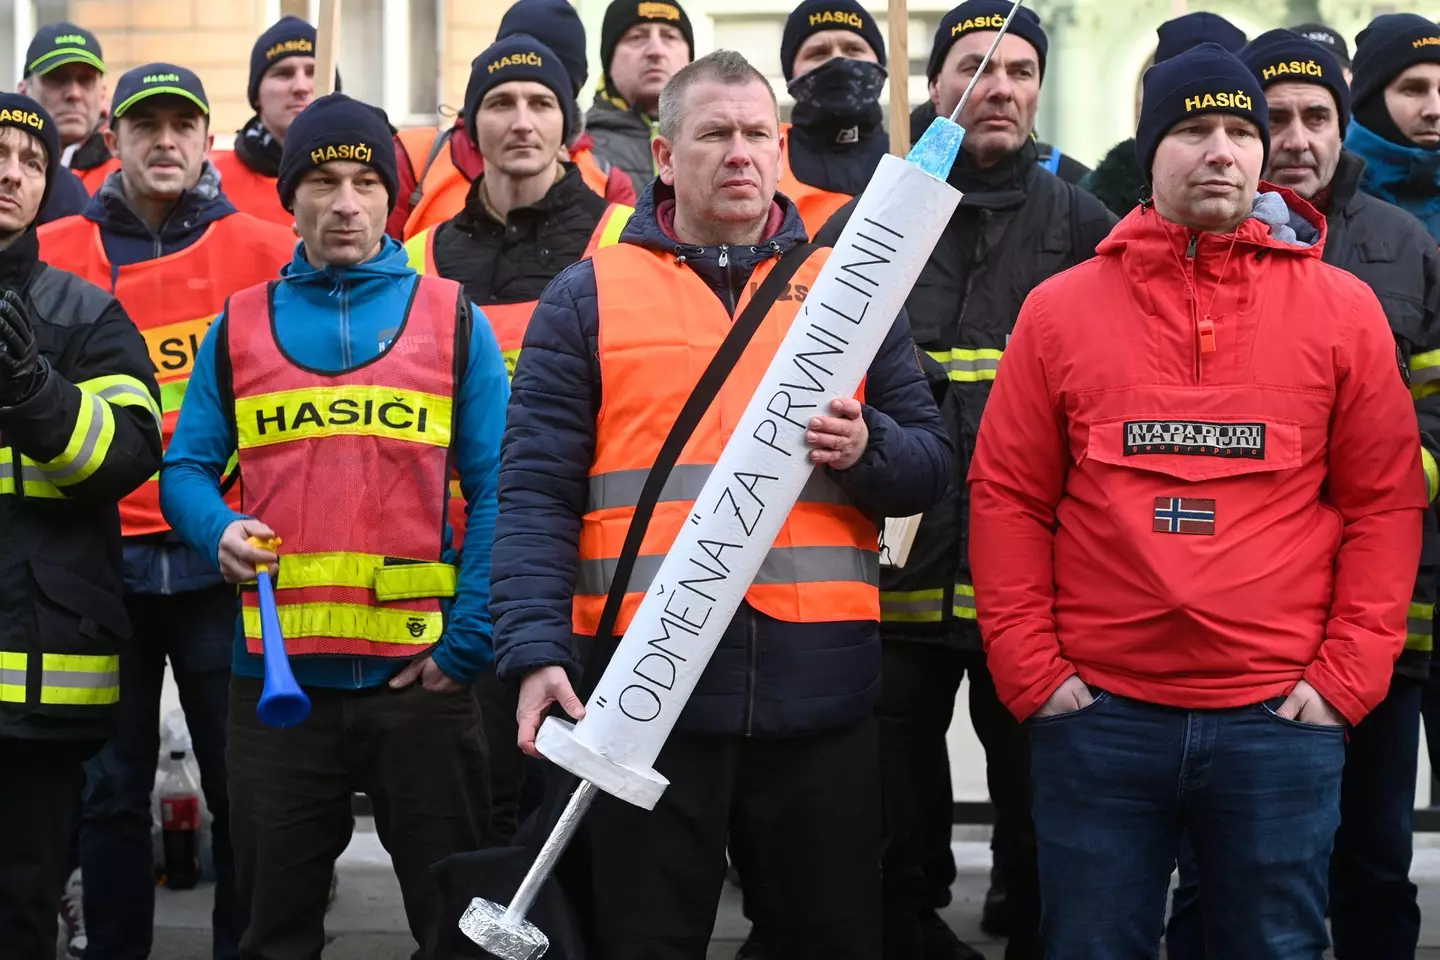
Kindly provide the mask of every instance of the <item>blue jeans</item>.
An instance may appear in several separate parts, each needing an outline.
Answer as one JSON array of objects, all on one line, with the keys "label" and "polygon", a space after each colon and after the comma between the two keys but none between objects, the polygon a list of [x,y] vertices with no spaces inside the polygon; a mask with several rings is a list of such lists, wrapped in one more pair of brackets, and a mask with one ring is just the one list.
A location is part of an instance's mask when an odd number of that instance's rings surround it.
[{"label": "blue jeans", "polygon": [[212,845],[217,877],[213,921],[215,960],[235,960],[246,920],[235,890],[224,757],[231,651],[239,602],[232,586],[166,596],[132,595],[126,600],[133,631],[121,653],[121,707],[118,732],[88,764],[79,839],[88,943],[86,960],[145,960],[151,952],[155,888],[150,797],[153,790],[159,750],[159,713],[165,661],[169,657],[200,771],[205,800],[213,816]]},{"label": "blue jeans", "polygon": [[[1341,960],[1413,960],[1421,929],[1416,886],[1408,880],[1413,850],[1414,787],[1417,771],[1420,702],[1424,683],[1397,674],[1384,701],[1351,731],[1341,789],[1341,819],[1331,860],[1329,901],[1335,956]],[[1166,939],[1169,960],[1205,960],[1199,887],[1192,856],[1186,848],[1180,856],[1180,877]]]},{"label": "blue jeans", "polygon": [[1182,833],[1192,840],[1205,903],[1203,937],[1211,956],[1252,960],[1319,960],[1329,944],[1324,916],[1328,862],[1338,821],[1345,730],[1280,719],[1274,711],[1283,700],[1226,710],[1186,710],[1153,705],[1096,691],[1095,703],[1079,711],[1029,721],[1042,905],[1042,928],[1047,960],[1154,960],[1163,934],[1167,891]]}]

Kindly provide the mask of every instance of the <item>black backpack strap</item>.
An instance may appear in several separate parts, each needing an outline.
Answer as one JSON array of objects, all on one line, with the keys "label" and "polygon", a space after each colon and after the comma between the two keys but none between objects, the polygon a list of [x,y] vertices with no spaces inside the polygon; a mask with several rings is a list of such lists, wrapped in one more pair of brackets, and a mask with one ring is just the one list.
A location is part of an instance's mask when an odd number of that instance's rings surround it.
[{"label": "black backpack strap", "polygon": [[582,702],[589,698],[615,651],[618,641],[613,632],[639,551],[664,485],[688,441],[771,308],[796,272],[817,248],[815,244],[806,243],[795,247],[781,257],[739,316],[687,399],[657,455],[655,462],[649,471],[631,519],[577,694]]},{"label": "black backpack strap", "polygon": [[423,187],[425,179],[441,151],[447,146],[454,131],[452,126],[438,133],[432,144],[431,149],[422,168],[416,175],[416,184],[407,201],[407,210],[413,211],[423,197]]}]

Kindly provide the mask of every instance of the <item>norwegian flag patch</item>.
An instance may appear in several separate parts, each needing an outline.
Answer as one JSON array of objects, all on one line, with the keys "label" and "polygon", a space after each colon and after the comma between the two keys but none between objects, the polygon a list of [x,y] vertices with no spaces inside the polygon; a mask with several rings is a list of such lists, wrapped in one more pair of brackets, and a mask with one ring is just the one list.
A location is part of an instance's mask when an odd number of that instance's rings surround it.
[{"label": "norwegian flag patch", "polygon": [[1216,501],[1212,499],[1157,497],[1154,502],[1153,531],[1160,533],[1214,536],[1216,523]]}]

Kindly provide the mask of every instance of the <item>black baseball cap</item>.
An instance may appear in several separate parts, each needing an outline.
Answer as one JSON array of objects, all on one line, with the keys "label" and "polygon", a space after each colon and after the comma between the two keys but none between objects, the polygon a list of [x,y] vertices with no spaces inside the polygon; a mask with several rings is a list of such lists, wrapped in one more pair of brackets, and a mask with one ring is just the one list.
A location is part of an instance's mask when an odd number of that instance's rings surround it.
[{"label": "black baseball cap", "polygon": [[38,31],[27,49],[24,74],[28,76],[45,74],[62,65],[73,63],[82,63],[92,67],[101,73],[106,71],[100,43],[93,33],[70,22],[61,22],[44,26]]},{"label": "black baseball cap", "polygon": [[194,103],[207,117],[210,112],[207,96],[200,80],[194,72],[186,68],[168,63],[158,62],[140,66],[127,72],[117,81],[111,107],[111,117],[117,120],[136,104],[151,97],[164,95],[181,97]]}]

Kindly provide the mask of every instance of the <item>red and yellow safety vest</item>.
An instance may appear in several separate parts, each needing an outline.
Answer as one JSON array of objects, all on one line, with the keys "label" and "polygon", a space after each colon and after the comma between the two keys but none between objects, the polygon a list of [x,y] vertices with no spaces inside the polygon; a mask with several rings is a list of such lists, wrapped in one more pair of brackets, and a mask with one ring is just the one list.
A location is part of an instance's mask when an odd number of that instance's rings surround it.
[{"label": "red and yellow safety vest", "polygon": [[[525,301],[515,303],[482,305],[482,311],[496,337],[509,376],[513,376],[528,324],[538,301]],[[590,257],[600,248],[618,243],[620,235],[634,210],[630,207],[612,204],[603,214],[582,255],[582,259]],[[439,275],[434,260],[434,228],[426,228],[405,243],[410,267],[422,275]],[[456,476],[450,480],[450,518],[454,536],[454,545],[457,550],[462,547],[466,528],[465,502]]]},{"label": "red and yellow safety vest", "polygon": [[[162,439],[167,448],[172,437],[197,352],[209,326],[224,307],[226,298],[237,290],[274,278],[293,256],[295,240],[291,232],[241,213],[214,221],[195,243],[180,251],[151,260],[115,267],[108,259],[102,242],[100,225],[81,216],[67,217],[39,228],[40,258],[51,266],[74,274],[113,293],[145,338],[161,391]],[[158,474],[122,500],[119,507],[123,536],[135,536],[164,532],[170,528],[160,511]],[[239,491],[232,488],[228,496],[232,506],[239,503]]]},{"label": "red and yellow safety vest", "polygon": [[93,196],[100,188],[111,173],[120,169],[121,164],[119,158],[112,157],[98,166],[84,170],[76,170],[72,168],[72,172],[79,178],[89,194]]},{"label": "red and yellow safety vest", "polygon": [[[378,358],[341,373],[320,373],[296,366],[276,342],[271,315],[271,284],[250,287],[231,297],[226,318],[240,468],[244,477],[243,512],[263,519],[283,540],[276,590],[277,609],[288,655],[409,657],[440,640],[444,627],[441,599],[456,594],[456,567],[443,562],[446,483],[454,428],[457,315],[462,315],[459,284],[436,277],[420,277],[399,334]],[[258,594],[242,593],[242,618],[249,652],[262,653]]]},{"label": "red and yellow safety vest", "polygon": [[[284,208],[279,199],[276,177],[269,177],[251,170],[232,150],[211,152],[210,162],[220,174],[222,191],[235,207],[242,212],[289,229],[293,229],[294,215]],[[292,243],[295,238],[292,230]]]},{"label": "red and yellow safety vest", "polygon": [[852,195],[827,191],[804,183],[796,178],[789,163],[789,135],[792,124],[781,124],[781,134],[787,139],[783,151],[780,179],[777,183],[777,191],[794,202],[810,237],[814,238],[832,215],[852,199]]},{"label": "red and yellow safety vest", "polygon": [[[732,318],[713,291],[692,270],[675,267],[672,256],[628,243],[599,251],[593,259],[599,308],[599,360],[603,389],[588,496],[580,537],[580,573],[573,605],[574,631],[594,635],[636,504],[651,466],[694,385],[731,328]],[[879,619],[877,524],[856,507],[823,471],[816,470],[780,532],[745,600],[764,614],[790,623]],[[743,413],[802,305],[802,297],[782,298],[774,304],[686,446],[666,485],[645,535],[615,629],[624,631]],[[829,250],[821,250],[812,255],[791,280],[792,290],[813,285]],[[742,310],[775,261],[757,267],[735,312]]]}]

